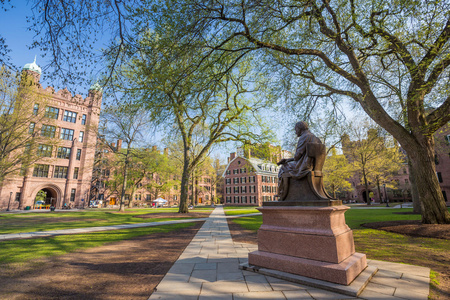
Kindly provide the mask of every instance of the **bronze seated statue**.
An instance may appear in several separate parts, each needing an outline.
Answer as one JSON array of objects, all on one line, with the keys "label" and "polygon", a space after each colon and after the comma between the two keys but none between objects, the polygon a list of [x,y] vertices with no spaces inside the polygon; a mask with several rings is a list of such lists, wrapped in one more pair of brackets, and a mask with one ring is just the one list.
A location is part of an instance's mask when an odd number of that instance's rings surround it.
[{"label": "bronze seated statue", "polygon": [[278,195],[279,201],[271,203],[265,201],[264,205],[284,205],[307,206],[328,206],[341,205],[341,201],[332,199],[325,191],[323,183],[323,175],[322,170],[326,156],[326,148],[317,137],[308,130],[308,125],[304,122],[298,122],[295,127],[296,132],[299,139],[296,152],[293,159],[283,159],[278,163],[281,167],[279,173]]}]

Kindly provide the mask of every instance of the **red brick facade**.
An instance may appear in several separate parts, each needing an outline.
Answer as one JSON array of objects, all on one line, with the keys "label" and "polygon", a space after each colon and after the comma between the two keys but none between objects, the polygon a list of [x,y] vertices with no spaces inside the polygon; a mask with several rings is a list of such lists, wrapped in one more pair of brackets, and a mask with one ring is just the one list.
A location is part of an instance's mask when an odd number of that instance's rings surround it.
[{"label": "red brick facade", "polygon": [[224,205],[248,205],[261,206],[264,201],[277,201],[278,173],[279,167],[273,163],[254,158],[248,158],[231,153],[229,163],[224,172]]},{"label": "red brick facade", "polygon": [[[46,107],[39,107],[38,110],[52,110],[52,126],[55,126],[54,133],[55,137],[59,139],[58,145],[54,145],[49,156],[41,158],[37,164],[27,170],[25,176],[8,176],[0,187],[0,209],[6,209],[10,202],[10,209],[23,209],[28,206],[33,208],[37,193],[42,190],[47,194],[45,202],[48,206],[52,205],[60,208],[65,204],[73,206],[80,206],[84,205],[90,190],[97,134],[96,135],[102,98],[101,89],[96,86],[90,89],[88,97],[84,99],[79,95],[72,96],[67,89],[56,91],[51,87],[44,88],[39,84],[40,72],[25,70],[36,79],[36,94],[41,94],[49,98]],[[36,124],[36,130],[42,130],[43,124]]]}]

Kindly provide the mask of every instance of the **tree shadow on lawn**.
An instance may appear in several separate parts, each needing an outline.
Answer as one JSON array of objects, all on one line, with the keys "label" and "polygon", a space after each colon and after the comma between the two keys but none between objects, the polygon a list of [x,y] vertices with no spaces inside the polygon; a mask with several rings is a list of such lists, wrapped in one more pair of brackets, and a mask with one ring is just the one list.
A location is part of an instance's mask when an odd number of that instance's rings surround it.
[{"label": "tree shadow on lawn", "polygon": [[0,268],[0,299],[144,299],[148,299],[154,289],[198,231],[203,222],[197,222],[194,226],[175,231],[147,235],[63,255],[39,259],[33,262],[9,264]]}]

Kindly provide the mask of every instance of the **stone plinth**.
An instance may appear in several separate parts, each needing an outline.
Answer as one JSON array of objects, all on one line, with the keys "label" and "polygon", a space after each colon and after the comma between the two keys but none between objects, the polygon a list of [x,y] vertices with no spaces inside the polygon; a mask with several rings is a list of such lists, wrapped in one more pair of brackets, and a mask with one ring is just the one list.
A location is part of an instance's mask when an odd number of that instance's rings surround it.
[{"label": "stone plinth", "polygon": [[344,214],[349,207],[341,206],[316,207],[292,206],[273,206],[259,208],[263,215],[263,224],[258,231],[258,250],[249,254],[249,264],[299,275],[346,285],[350,284],[367,266],[365,254],[355,253],[352,231],[346,224]]}]

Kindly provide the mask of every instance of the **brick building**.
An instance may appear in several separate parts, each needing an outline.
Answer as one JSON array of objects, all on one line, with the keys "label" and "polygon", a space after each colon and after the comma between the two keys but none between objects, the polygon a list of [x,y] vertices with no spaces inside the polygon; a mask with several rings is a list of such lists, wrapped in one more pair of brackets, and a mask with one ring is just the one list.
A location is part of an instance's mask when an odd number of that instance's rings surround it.
[{"label": "brick building", "polygon": [[80,95],[73,96],[66,88],[55,92],[53,87],[43,88],[39,82],[42,69],[34,62],[24,66],[23,70],[34,82],[36,97],[42,96],[46,98],[45,107],[39,107],[39,104],[35,103],[32,111],[22,113],[27,114],[34,114],[38,112],[44,112],[43,123],[31,124],[33,131],[43,137],[58,139],[58,143],[54,145],[39,144],[38,149],[44,153],[37,163],[23,171],[24,176],[15,175],[6,178],[0,188],[0,209],[7,208],[9,202],[11,209],[23,209],[28,206],[33,207],[37,193],[45,195],[45,204],[48,206],[52,205],[60,209],[65,203],[74,206],[82,206],[89,193],[93,166],[100,110],[102,98],[101,87],[97,84],[90,87],[88,97],[84,98]]},{"label": "brick building", "polygon": [[[397,172],[391,174],[388,178],[386,182],[381,182],[377,183],[374,179],[368,180],[369,187],[369,191],[366,191],[362,175],[357,169],[355,175],[348,179],[353,188],[353,190],[344,194],[345,195],[340,194],[338,199],[354,202],[364,203],[368,197],[372,197],[375,202],[384,201],[387,199],[391,202],[412,201],[411,188],[409,180],[409,170],[406,161],[406,157],[404,157],[404,162],[399,167]],[[342,145],[343,153],[351,163],[351,149],[360,147],[366,143],[381,144],[385,150],[383,140],[379,135],[377,131],[373,129],[369,129],[368,133],[368,139],[361,141],[351,141],[348,135],[342,136]],[[370,148],[369,153],[375,149]]]},{"label": "brick building", "polygon": [[224,179],[224,205],[244,205],[261,206],[264,201],[277,201],[278,175],[279,167],[274,163],[256,158],[251,157],[250,152],[245,157],[242,150],[238,149],[238,154],[232,152],[228,160],[228,164],[223,175]]},{"label": "brick building", "polygon": [[[151,206],[154,199],[161,198],[167,201],[167,206],[179,205],[180,197],[180,185],[181,173],[165,174],[163,175],[152,172],[146,172],[143,178],[138,178],[136,185],[128,185],[125,197],[125,206],[131,200],[134,206]],[[109,146],[105,147],[104,143],[98,143],[96,158],[97,163],[94,169],[90,201],[101,201],[102,205],[119,205],[121,194],[121,184],[117,190],[112,190],[107,184],[114,174],[116,164],[114,154],[107,149],[115,148],[118,152],[122,146],[122,141],[118,140],[117,145],[113,143]],[[214,174],[209,175],[200,175],[190,181],[188,195],[188,203],[195,205],[209,205],[216,195],[216,189],[213,178]],[[151,187],[151,183],[163,184],[169,181],[172,181],[172,186],[168,191],[156,193],[156,189]],[[145,149],[151,154],[154,150],[159,155],[154,155],[154,159],[170,156],[166,147],[161,153],[155,145],[151,149]]]}]

